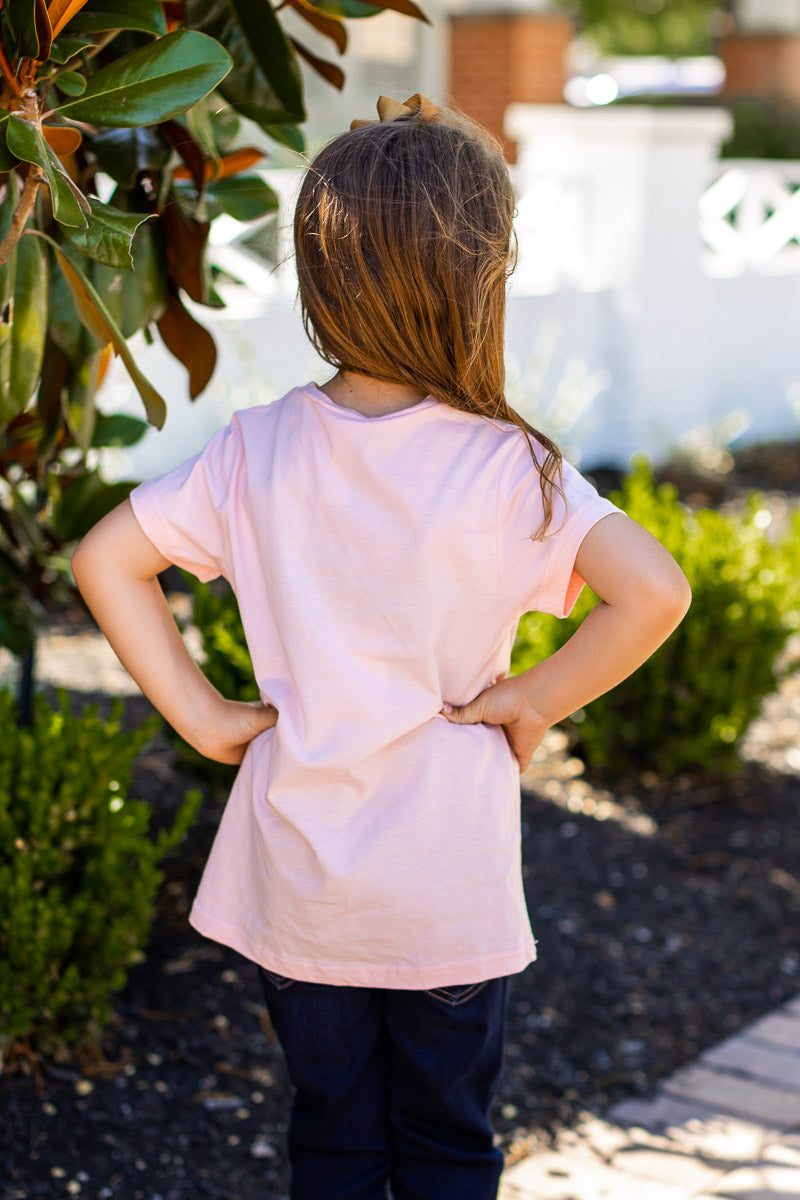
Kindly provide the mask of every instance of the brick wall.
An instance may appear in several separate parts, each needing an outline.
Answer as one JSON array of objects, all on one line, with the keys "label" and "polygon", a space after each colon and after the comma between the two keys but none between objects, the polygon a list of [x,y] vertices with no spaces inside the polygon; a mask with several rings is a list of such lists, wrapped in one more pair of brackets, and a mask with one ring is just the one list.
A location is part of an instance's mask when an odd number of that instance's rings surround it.
[{"label": "brick wall", "polygon": [[732,34],[722,39],[720,53],[726,68],[725,93],[729,95],[784,97],[800,102],[800,37],[741,32]]},{"label": "brick wall", "polygon": [[449,20],[449,93],[454,105],[485,126],[501,140],[510,162],[515,160],[515,144],[503,135],[503,116],[510,103],[558,103],[563,101],[563,89],[566,81],[565,52],[575,33],[572,22],[568,17],[554,14],[513,14],[456,15]]}]

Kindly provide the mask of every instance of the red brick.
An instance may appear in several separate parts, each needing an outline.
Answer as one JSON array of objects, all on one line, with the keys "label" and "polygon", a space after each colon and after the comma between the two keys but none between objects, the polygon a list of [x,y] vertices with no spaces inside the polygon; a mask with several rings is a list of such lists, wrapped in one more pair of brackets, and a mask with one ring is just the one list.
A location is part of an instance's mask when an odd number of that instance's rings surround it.
[{"label": "red brick", "polygon": [[563,103],[563,89],[566,81],[565,52],[574,34],[572,22],[568,17],[555,14],[499,14],[452,17],[449,22],[450,94],[454,105],[485,126],[499,138],[510,161],[514,161],[516,147],[503,133],[503,120],[506,108],[512,103]]}]

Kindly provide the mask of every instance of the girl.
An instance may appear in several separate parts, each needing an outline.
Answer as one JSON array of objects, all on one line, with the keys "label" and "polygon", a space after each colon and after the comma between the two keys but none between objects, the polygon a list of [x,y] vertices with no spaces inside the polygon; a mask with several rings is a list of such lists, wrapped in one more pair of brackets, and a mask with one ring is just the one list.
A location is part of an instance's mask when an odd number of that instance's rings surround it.
[{"label": "girl", "polygon": [[[502,1161],[493,1139],[488,1114],[501,1065],[507,980],[536,957],[520,879],[519,778],[548,727],[625,678],[670,634],[688,608],[688,586],[675,561],[652,537],[596,493],[503,399],[504,306],[514,201],[499,147],[477,127],[416,95],[404,105],[381,99],[379,123],[360,122],[322,151],[305,176],[294,220],[297,264],[305,326],[322,356],[337,369],[328,383],[297,387],[279,401],[239,412],[197,457],[139,488],[83,540],[72,562],[79,587],[119,657],[159,711],[194,747],[215,760],[241,764],[191,915],[193,926],[259,963],[268,1008],[296,1088],[289,1135],[293,1200],[488,1200],[496,1195]],[[236,592],[263,702],[253,705],[221,698],[185,652],[155,577],[172,562],[207,580],[223,574]],[[518,678],[505,678],[518,617],[527,610],[567,614],[586,580],[602,599],[565,647]]]}]

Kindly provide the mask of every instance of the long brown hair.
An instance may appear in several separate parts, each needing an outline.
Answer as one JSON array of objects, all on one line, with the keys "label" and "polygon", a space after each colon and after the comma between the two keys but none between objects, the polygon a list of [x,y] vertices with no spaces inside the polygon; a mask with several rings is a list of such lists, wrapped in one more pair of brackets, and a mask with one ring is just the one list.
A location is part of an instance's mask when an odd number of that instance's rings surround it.
[{"label": "long brown hair", "polygon": [[[294,228],[299,287],[305,330],[323,359],[339,369],[407,385],[454,408],[517,425],[527,438],[540,481],[545,518],[532,537],[544,537],[552,515],[552,491],[561,493],[561,455],[556,445],[509,406],[504,394],[505,283],[510,272],[514,194],[499,144],[485,130],[450,110],[435,108],[432,114],[412,113],[361,127],[338,136],[321,151],[306,172],[296,208]],[[546,451],[542,462],[536,460],[531,434]]]}]

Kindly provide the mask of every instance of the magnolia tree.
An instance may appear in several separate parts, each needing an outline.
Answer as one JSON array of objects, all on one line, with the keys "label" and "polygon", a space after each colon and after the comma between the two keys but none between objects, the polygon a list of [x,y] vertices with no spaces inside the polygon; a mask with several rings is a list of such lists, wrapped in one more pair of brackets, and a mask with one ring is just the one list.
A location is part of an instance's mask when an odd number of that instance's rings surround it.
[{"label": "magnolia tree", "polygon": [[216,354],[212,336],[185,308],[184,297],[213,308],[222,306],[205,256],[210,226],[221,213],[245,220],[277,208],[276,196],[255,169],[265,152],[252,144],[257,126],[275,142],[301,150],[305,114],[300,59],[338,88],[345,81],[340,67],[317,56],[283,29],[277,12],[290,9],[343,52],[348,44],[345,19],[367,17],[388,8],[425,20],[412,0],[314,0],[285,0],[276,8],[264,0],[0,0],[0,598],[0,643],[24,659],[22,702],[27,709],[36,632],[44,615],[69,588],[68,559],[73,544],[96,520],[128,494],[132,484],[107,485],[95,463],[97,447],[132,444],[147,428],[144,419],[99,413],[95,400],[112,357],[121,357],[142,399],[146,421],[160,428],[166,416],[166,402],[138,368],[126,341],[137,331],[159,339],[186,366],[190,396],[198,397],[212,376]]}]

